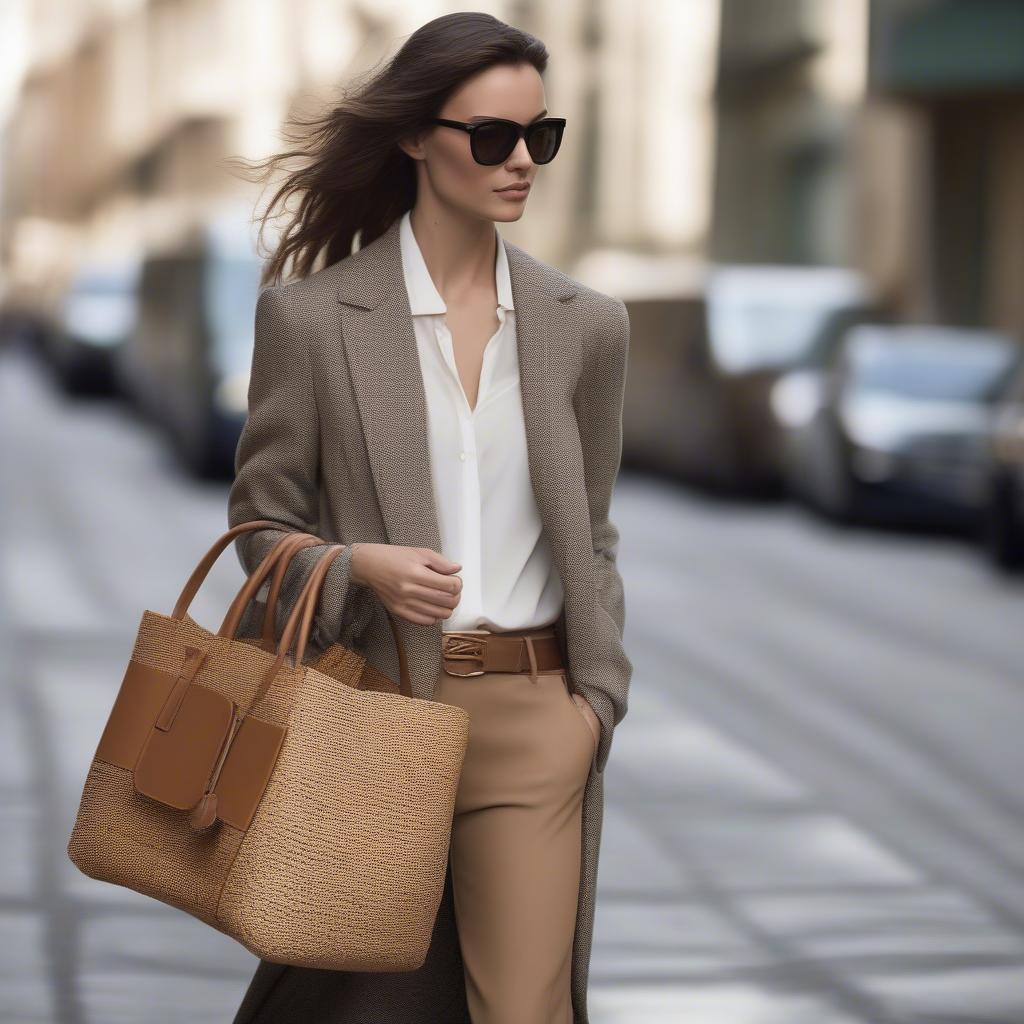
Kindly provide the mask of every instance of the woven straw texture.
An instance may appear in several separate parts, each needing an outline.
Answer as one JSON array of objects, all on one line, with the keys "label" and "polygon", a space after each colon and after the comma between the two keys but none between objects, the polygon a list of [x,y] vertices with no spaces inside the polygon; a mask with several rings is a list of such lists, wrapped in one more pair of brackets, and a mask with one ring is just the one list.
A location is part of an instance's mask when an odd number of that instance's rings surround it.
[{"label": "woven straw texture", "polygon": [[[398,679],[397,655],[386,612],[371,590],[351,580],[350,555],[359,541],[441,549],[430,471],[426,403],[407,292],[403,281],[397,219],[383,233],[349,256],[298,281],[266,288],[257,302],[248,417],[236,454],[236,477],[229,499],[229,524],[263,518],[347,546],[327,574],[315,624],[315,642],[324,648],[337,641],[353,646],[390,679]],[[517,341],[531,483],[566,595],[562,621],[570,686],[589,700],[603,729],[584,792],[582,868],[572,962],[573,1024],[589,1024],[586,1000],[603,810],[603,775],[615,728],[626,714],[632,665],[622,645],[625,614],[623,587],[616,563],[619,534],[608,513],[620,459],[629,323],[626,307],[504,240],[516,313]],[[261,962],[233,1023],[304,1021],[288,1002],[296,991],[320,1008],[321,1024],[423,1024],[470,1024],[467,1010],[451,1011],[453,995],[464,984],[457,936],[439,926],[427,964],[412,975],[308,972]],[[401,620],[413,692],[429,700],[441,670],[441,624],[422,625]],[[269,530],[245,535],[235,546],[244,568],[250,573],[280,534]],[[285,578],[280,607],[290,607],[307,569],[324,550],[317,546],[298,553]],[[446,888],[439,920],[451,921],[450,888]]]},{"label": "woven straw texture", "polygon": [[[349,685],[306,665],[282,665],[271,687],[251,714],[288,729],[269,784],[250,827],[244,833],[221,821],[199,833],[190,828],[187,814],[135,793],[131,771],[93,758],[67,850],[72,861],[87,875],[131,888],[182,909],[238,940],[256,955],[311,968],[342,970],[412,970],[424,962],[443,889],[454,800],[468,731],[468,717],[462,710],[386,692],[364,692],[354,687],[366,662],[357,653],[331,648],[331,669]],[[162,671],[177,672],[188,645],[208,652],[196,680],[247,707],[273,657],[249,641],[216,636],[187,615],[180,621],[147,610],[137,634],[131,659]]]}]

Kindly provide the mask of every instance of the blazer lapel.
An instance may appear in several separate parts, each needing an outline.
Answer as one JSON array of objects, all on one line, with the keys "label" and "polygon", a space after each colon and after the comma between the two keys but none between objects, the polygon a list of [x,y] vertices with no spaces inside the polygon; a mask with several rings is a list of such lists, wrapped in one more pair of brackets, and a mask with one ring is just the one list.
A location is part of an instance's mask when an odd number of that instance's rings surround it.
[{"label": "blazer lapel", "polygon": [[589,523],[589,509],[579,434],[571,398],[582,362],[584,317],[580,315],[578,292],[571,278],[535,259],[521,247],[505,241],[515,310],[521,392],[531,481],[538,511],[564,586],[567,613],[572,615],[576,600],[588,601],[586,588],[592,584],[593,551]]},{"label": "blazer lapel", "polygon": [[[433,495],[425,393],[408,296],[402,270],[398,219],[380,236],[337,265],[341,274],[337,295],[343,305],[342,322],[343,342],[379,503],[390,543],[440,550],[441,543]],[[531,482],[538,509],[564,581],[578,559],[583,539],[573,532],[580,502],[587,508],[581,470],[577,488],[565,477],[565,445],[574,443],[568,427],[557,414],[557,375],[573,368],[565,360],[580,358],[579,318],[568,316],[566,305],[578,293],[568,278],[532,258],[524,249],[505,241],[515,312],[521,391]],[[557,358],[551,357],[553,331],[559,339]]]},{"label": "blazer lapel", "polygon": [[386,232],[339,264],[342,275],[337,294],[343,304],[342,321],[343,342],[379,505],[391,544],[440,549],[440,537],[432,489],[425,394],[408,298],[402,273],[397,219]]}]

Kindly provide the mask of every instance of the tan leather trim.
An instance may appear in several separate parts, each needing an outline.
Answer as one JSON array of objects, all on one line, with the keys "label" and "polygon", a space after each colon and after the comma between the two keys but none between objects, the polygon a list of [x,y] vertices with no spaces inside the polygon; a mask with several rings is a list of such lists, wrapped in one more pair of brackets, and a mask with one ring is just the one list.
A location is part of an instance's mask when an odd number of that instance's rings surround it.
[{"label": "tan leather trim", "polygon": [[140,752],[159,713],[176,683],[177,675],[161,671],[133,660],[128,663],[118,694],[97,748],[95,757],[109,764],[133,771]]},{"label": "tan leather trim", "polygon": [[201,800],[220,755],[231,734],[236,708],[234,702],[225,695],[198,683],[192,683],[187,687],[169,729],[152,727],[140,753],[133,772],[135,790],[139,793],[178,809],[191,809]]},{"label": "tan leather trim", "polygon": [[186,647],[185,659],[171,692],[165,702],[156,721],[156,728],[165,731],[170,729],[186,692],[206,658],[205,652],[191,647]]},{"label": "tan leather trim", "polygon": [[228,824],[243,831],[247,830],[268,784],[286,735],[287,729],[248,715],[243,721],[236,734],[214,790],[218,796],[217,817]]},{"label": "tan leather trim", "polygon": [[[178,677],[131,660],[128,665],[122,684],[95,755],[101,761],[134,772],[138,792],[180,809],[190,808],[200,799],[220,752],[211,737],[204,752],[186,751],[184,761],[161,762],[160,755],[172,749],[153,746],[149,763],[139,765],[140,755],[152,736],[156,719],[174,689]],[[218,797],[217,818],[242,831],[248,828],[270,778],[287,730],[253,717],[246,717],[235,735],[214,789]],[[230,717],[225,721],[222,703],[215,713],[220,723],[212,732],[230,727]],[[183,696],[171,731],[176,737],[182,724]],[[225,698],[200,684],[191,684],[188,691],[201,687],[200,702],[209,693]],[[185,722],[190,746],[193,733]]]}]

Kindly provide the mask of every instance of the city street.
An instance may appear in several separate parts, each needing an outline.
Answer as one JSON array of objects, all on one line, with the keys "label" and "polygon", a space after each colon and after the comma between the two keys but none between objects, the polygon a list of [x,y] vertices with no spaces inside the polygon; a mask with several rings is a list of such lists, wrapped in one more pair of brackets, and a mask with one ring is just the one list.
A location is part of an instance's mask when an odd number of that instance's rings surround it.
[{"label": "city street", "polygon": [[[635,665],[629,714],[617,730],[608,767],[590,1003],[593,1024],[969,1024],[1022,1024],[1024,1012],[1024,580],[1000,579],[966,540],[874,530],[833,528],[790,504],[731,504],[623,471],[613,507],[627,596],[627,649]],[[188,480],[154,432],[115,401],[66,403],[29,357],[16,350],[0,356],[0,943],[0,1020],[5,1024],[227,1024],[257,962],[243,947],[179,911],[78,873],[65,852],[86,771],[121,680],[143,608],[169,612],[195,562],[226,527],[226,486]],[[236,557],[223,555],[190,610],[198,621],[216,626],[241,580]]]}]

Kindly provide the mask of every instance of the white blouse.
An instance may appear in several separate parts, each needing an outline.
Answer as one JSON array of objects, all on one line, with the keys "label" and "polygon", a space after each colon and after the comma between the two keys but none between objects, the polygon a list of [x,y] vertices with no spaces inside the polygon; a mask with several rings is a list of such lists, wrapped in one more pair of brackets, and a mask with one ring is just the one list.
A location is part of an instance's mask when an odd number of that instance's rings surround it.
[{"label": "white blouse", "polygon": [[463,588],[458,606],[442,624],[443,630],[505,630],[547,625],[557,620],[563,605],[563,589],[547,536],[543,531],[529,476],[525,430],[520,390],[514,307],[504,242],[497,231],[495,271],[498,327],[484,349],[476,407],[471,410],[459,377],[446,318],[447,309],[431,278],[412,229],[410,212],[404,213],[400,227],[402,260],[426,397],[433,490],[442,546],[440,554],[462,565]]}]

